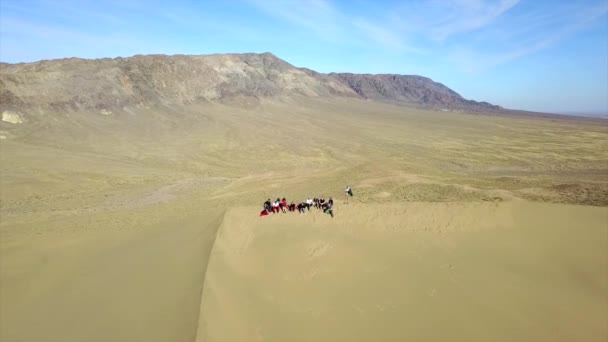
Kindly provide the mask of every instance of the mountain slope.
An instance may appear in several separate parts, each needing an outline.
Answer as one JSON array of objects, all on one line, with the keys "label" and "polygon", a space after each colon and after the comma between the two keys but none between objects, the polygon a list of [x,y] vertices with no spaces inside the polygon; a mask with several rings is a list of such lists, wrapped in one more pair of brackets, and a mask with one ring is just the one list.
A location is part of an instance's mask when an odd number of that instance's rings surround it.
[{"label": "mountain slope", "polygon": [[486,102],[479,102],[467,100],[451,89],[440,83],[435,82],[428,78],[420,76],[412,76],[388,74],[373,75],[367,74],[337,73],[329,74],[347,85],[363,98],[416,104],[433,107],[441,107],[465,109],[477,111],[480,110],[499,110],[500,107],[492,105]]},{"label": "mountain slope", "polygon": [[151,55],[123,58],[90,60],[74,58],[22,64],[0,64],[0,111],[103,111],[122,110],[130,106],[179,105],[206,102],[218,102],[239,98],[269,98],[298,96],[313,97],[351,97],[437,108],[460,109],[474,111],[491,111],[500,109],[499,107],[464,99],[460,95],[441,84],[420,76],[387,75],[323,74],[304,68],[297,68],[269,53],[256,54],[226,54],[195,56],[177,55],[173,56]]}]

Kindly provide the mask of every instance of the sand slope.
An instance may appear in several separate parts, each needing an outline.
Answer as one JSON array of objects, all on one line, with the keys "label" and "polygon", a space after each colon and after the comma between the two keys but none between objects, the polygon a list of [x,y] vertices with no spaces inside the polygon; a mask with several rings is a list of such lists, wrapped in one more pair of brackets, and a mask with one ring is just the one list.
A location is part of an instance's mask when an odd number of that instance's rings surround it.
[{"label": "sand slope", "polygon": [[257,207],[242,207],[229,210],[219,231],[207,270],[202,302],[198,341],[489,341],[605,341],[608,336],[608,246],[607,208],[510,202],[506,203],[421,203],[339,206],[334,219],[317,211],[308,215],[288,214],[257,218]]},{"label": "sand slope", "polygon": [[[90,216],[92,221],[58,220],[64,230],[52,230],[53,223],[49,223],[49,231],[24,238],[3,237],[0,242],[0,299],[0,341],[101,341],[191,341],[195,338],[201,290],[210,249],[223,213],[191,211],[186,217],[168,213],[157,207],[160,217],[149,211],[145,214],[131,209],[132,214],[149,217],[139,221],[135,227],[129,227],[124,213],[106,213],[101,217]],[[101,220],[103,228],[93,231],[86,231],[83,226],[90,225],[95,218]]]},{"label": "sand slope", "polygon": [[[598,340],[606,337],[606,278],[608,206],[608,126],[589,122],[489,116],[419,110],[361,100],[307,99],[259,103],[252,108],[216,104],[136,109],[104,115],[88,112],[30,113],[23,124],[0,123],[0,185],[0,341],[100,341],[107,342],[156,341],[189,342],[196,340],[224,341],[277,340],[434,340]],[[279,196],[298,201],[317,194],[336,198],[336,218],[324,215],[257,217],[262,201]],[[347,182],[355,191],[352,205],[342,206],[339,198]],[[206,272],[217,229],[222,229]],[[546,205],[538,202],[568,203],[564,205]]]}]

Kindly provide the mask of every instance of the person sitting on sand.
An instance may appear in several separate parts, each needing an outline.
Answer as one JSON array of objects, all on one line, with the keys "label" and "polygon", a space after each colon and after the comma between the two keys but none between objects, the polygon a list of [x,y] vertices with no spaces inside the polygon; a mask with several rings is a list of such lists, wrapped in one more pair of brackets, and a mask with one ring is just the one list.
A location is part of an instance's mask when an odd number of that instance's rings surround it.
[{"label": "person sitting on sand", "polygon": [[277,197],[277,200],[273,203],[272,208],[273,213],[279,213],[280,209],[280,201]]},{"label": "person sitting on sand", "polygon": [[308,211],[310,211],[310,207],[311,208],[313,204],[313,200],[309,197],[306,201],[306,203]]},{"label": "person sitting on sand", "polygon": [[316,197],[313,198],[313,203],[314,207],[318,209],[319,207],[319,199]]},{"label": "person sitting on sand", "polygon": [[268,211],[269,211],[273,210],[271,208],[272,205],[270,200],[269,197],[265,203],[264,201],[264,209]]},{"label": "person sitting on sand", "polygon": [[291,212],[295,212],[296,210],[296,204],[292,201],[289,205],[288,210]]},{"label": "person sitting on sand", "polygon": [[319,205],[320,209],[322,209],[324,204],[325,204],[325,200],[323,196],[321,196],[321,198],[319,200]]},{"label": "person sitting on sand", "polygon": [[330,214],[332,218],[334,217],[333,212],[333,201],[330,196],[330,199],[326,205],[325,206],[324,213],[329,214]]},{"label": "person sitting on sand", "polygon": [[282,198],[281,202],[280,203],[280,208],[283,213],[286,213],[287,207],[287,205],[286,198]]},{"label": "person sitting on sand", "polygon": [[305,202],[302,202],[298,204],[297,209],[298,207],[298,212],[301,214],[305,214],[306,204]]}]

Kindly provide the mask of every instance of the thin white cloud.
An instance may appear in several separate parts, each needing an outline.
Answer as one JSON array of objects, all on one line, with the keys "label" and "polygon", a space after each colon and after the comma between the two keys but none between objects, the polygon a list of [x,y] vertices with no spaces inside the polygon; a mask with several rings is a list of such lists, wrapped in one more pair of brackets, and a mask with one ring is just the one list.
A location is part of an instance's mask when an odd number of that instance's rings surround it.
[{"label": "thin white cloud", "polygon": [[355,46],[368,46],[372,45],[390,49],[399,52],[403,51],[420,53],[424,50],[408,44],[405,35],[392,25],[376,22],[366,18],[350,16],[328,0],[312,0],[306,1],[284,0],[244,0],[268,14],[285,21],[292,25],[312,31],[318,37],[329,42]]},{"label": "thin white cloud", "polygon": [[519,4],[521,0],[423,0],[415,2],[407,2],[394,9],[389,17],[395,28],[405,33],[418,37],[423,37],[437,43],[441,43],[459,35],[479,31],[491,25],[502,16]]},{"label": "thin white cloud", "polygon": [[[265,27],[250,27],[234,18],[218,18],[215,13],[206,13],[203,5],[197,9],[177,3],[149,5],[143,0],[105,0],[103,6],[89,0],[82,2],[75,0],[39,0],[53,9],[54,20],[44,24],[20,19],[21,13],[42,15],[45,7],[27,6],[20,3],[0,0],[2,7],[19,14],[1,17],[0,28],[16,37],[33,37],[61,42],[80,42],[92,45],[132,44],[135,40],[121,34],[122,21],[129,17],[119,13],[162,19],[171,27],[179,25],[179,29],[206,34],[220,34],[237,42],[255,42],[267,36],[296,28],[300,38],[307,36],[343,47],[381,51],[395,59],[407,53],[444,56],[435,58],[472,72],[478,72],[502,65],[550,47],[608,13],[608,3],[604,0],[596,2],[573,0],[549,6],[536,3],[532,0],[428,0],[410,1],[388,8],[382,5],[368,6],[365,13],[353,13],[333,0],[240,0],[281,21],[280,27],[264,33]],[[109,23],[107,34],[97,30],[81,31],[76,27],[59,24],[58,15],[63,17],[77,17]],[[130,23],[127,19],[123,26],[128,29]],[[105,10],[97,12],[97,7]]]},{"label": "thin white cloud", "polygon": [[259,39],[261,35],[255,27],[248,27],[239,22],[223,18],[218,18],[208,13],[192,11],[187,8],[173,6],[169,8],[158,8],[154,14],[159,17],[170,22],[170,25],[177,25],[185,28],[191,32],[199,32],[202,34],[207,34],[210,32],[224,36],[233,37],[248,41],[254,41]]},{"label": "thin white cloud", "polygon": [[353,25],[364,33],[371,39],[380,43],[386,46],[392,47],[398,49],[402,49],[403,45],[402,39],[392,31],[378,25],[376,25],[362,18],[358,18],[353,21]]},{"label": "thin white cloud", "polygon": [[253,5],[264,12],[270,15],[285,21],[293,25],[303,27],[312,31],[319,36],[329,40],[339,40],[341,36],[341,29],[339,24],[342,16],[339,12],[329,1],[323,0],[296,1],[291,0],[244,0]]},{"label": "thin white cloud", "polygon": [[431,18],[428,30],[432,38],[441,41],[457,34],[474,31],[482,28],[490,24],[497,18],[518,4],[521,0],[482,1],[484,0],[457,0],[453,1],[433,1],[433,6],[437,7],[435,13],[445,13],[436,19]]},{"label": "thin white cloud", "polygon": [[298,1],[294,0],[244,0],[268,14],[293,25],[313,32],[318,38],[347,46],[370,47],[383,47],[397,54],[405,52],[423,54],[433,51],[438,55],[445,55],[464,70],[478,72],[504,64],[550,47],[588,23],[604,15],[608,6],[605,2],[593,9],[585,4],[575,1],[550,7],[526,3],[537,11],[510,12],[524,0],[422,0],[414,3],[408,2],[383,12],[382,6],[375,7],[375,15],[355,16],[349,15],[329,0]]},{"label": "thin white cloud", "polygon": [[[55,55],[64,51],[76,51],[71,48],[76,45],[80,48],[85,48],[104,55],[98,56],[79,55],[76,57],[92,57],[113,56],[117,50],[127,51],[141,42],[132,37],[119,33],[96,34],[63,28],[58,26],[38,24],[18,18],[3,16],[1,22],[2,49],[0,57],[3,61],[18,61],[22,62],[43,59],[67,57],[71,55]],[[53,45],[53,51],[31,51],[27,53],[19,47],[22,40],[33,42],[39,42],[43,45]],[[104,50],[109,52],[103,54]]]},{"label": "thin white cloud", "polygon": [[106,25],[111,24],[119,24],[124,23],[123,19],[120,16],[110,12],[102,10],[96,3],[88,3],[85,1],[74,3],[67,1],[44,0],[39,3],[45,8],[53,9],[47,11],[55,16],[70,20],[94,20]]},{"label": "thin white cloud", "polygon": [[543,50],[555,45],[560,41],[585,28],[598,19],[608,14],[608,3],[603,3],[596,6],[573,9],[569,12],[565,13],[558,8],[554,14],[545,14],[542,20],[531,26],[518,29],[511,33],[507,41],[516,47],[492,53],[477,53],[475,46],[469,47],[457,47],[451,54],[451,58],[463,69],[468,72],[475,73],[481,72]]},{"label": "thin white cloud", "polygon": [[407,38],[405,34],[401,33],[397,30],[390,26],[382,26],[371,22],[362,18],[357,18],[352,21],[352,25],[362,34],[372,41],[390,49],[400,52],[407,52],[419,54],[428,53],[425,49],[414,46],[406,43]]},{"label": "thin white cloud", "polygon": [[48,40],[80,42],[89,42],[93,40],[97,42],[103,42],[111,39],[112,42],[115,42],[114,38],[110,35],[98,35],[86,33],[75,30],[70,30],[55,26],[37,24],[17,18],[10,17],[2,17],[2,30],[4,35],[9,33],[21,36],[26,36]]}]

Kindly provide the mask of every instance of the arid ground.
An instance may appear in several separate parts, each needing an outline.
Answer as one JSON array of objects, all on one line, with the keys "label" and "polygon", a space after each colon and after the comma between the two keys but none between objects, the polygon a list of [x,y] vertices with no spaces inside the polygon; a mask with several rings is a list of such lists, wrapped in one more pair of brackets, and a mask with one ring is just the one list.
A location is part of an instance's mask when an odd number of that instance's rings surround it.
[{"label": "arid ground", "polygon": [[[607,341],[608,333],[608,125],[599,121],[421,110],[357,99],[294,99],[142,108],[116,113],[64,112],[31,115],[24,124],[1,123],[0,287],[0,341],[200,341]],[[288,201],[323,195],[335,198],[335,218],[314,210],[304,216],[292,213],[258,217],[266,198],[286,197]],[[343,204],[343,188],[348,183],[355,193],[349,204]]]}]

